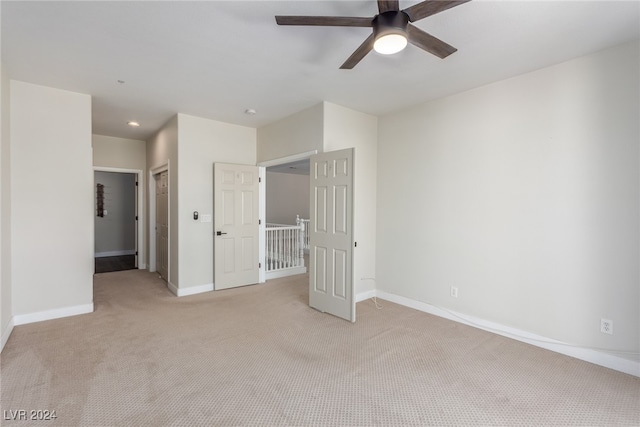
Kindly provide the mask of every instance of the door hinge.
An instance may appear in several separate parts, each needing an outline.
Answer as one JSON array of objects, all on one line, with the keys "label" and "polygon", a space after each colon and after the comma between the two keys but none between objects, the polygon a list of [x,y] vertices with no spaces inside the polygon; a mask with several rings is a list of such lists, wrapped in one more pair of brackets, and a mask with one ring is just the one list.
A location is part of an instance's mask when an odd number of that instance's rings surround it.
[{"label": "door hinge", "polygon": [[261,182],[261,177],[259,177],[259,182]]},{"label": "door hinge", "polygon": [[261,219],[259,219],[259,225],[261,225]]},{"label": "door hinge", "polygon": [[354,247],[357,247],[357,242],[354,242]]},{"label": "door hinge", "polygon": [[137,252],[136,250],[135,255],[138,256],[138,251]]},{"label": "door hinge", "polygon": [[138,182],[136,180],[135,184],[136,188],[138,186]]},{"label": "door hinge", "polygon": [[136,215],[135,220],[138,221],[138,216],[137,217]]},{"label": "door hinge", "polygon": [[259,268],[261,268],[261,263],[259,263]]}]

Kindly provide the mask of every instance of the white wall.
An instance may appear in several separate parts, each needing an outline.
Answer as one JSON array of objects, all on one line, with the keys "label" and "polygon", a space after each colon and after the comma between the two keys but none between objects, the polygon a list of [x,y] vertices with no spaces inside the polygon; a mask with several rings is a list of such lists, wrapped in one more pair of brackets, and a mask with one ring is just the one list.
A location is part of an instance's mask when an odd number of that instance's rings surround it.
[{"label": "white wall", "polygon": [[[202,222],[203,215],[213,215],[213,166],[214,162],[252,165],[256,165],[256,129],[182,114],[178,114],[179,207],[180,205],[179,223],[180,276],[179,289],[195,286],[208,286],[213,284],[213,222]],[[193,211],[198,211],[200,215],[197,221],[193,219]]]},{"label": "white wall", "polygon": [[[93,159],[93,165],[97,167],[106,167],[137,170],[146,170],[146,141],[113,137],[93,134],[92,137]],[[145,188],[144,183],[139,183]]]},{"label": "white wall", "polygon": [[309,213],[310,200],[309,191],[309,176],[305,175],[284,173],[266,172],[266,222],[271,223],[296,225],[296,215],[300,215],[300,218],[309,219]]},{"label": "white wall", "polygon": [[12,295],[14,316],[31,314],[52,310],[73,307],[92,307],[93,291],[93,180],[91,145],[91,96],[11,80],[10,98],[11,120],[10,136],[11,146]]},{"label": "white wall", "polygon": [[[640,350],[640,281],[638,263],[640,258],[639,109],[639,47],[637,41],[380,118],[379,132],[378,175],[377,279],[380,290],[578,346],[637,352],[619,356],[634,358]],[[600,318],[614,321],[614,335],[600,333]],[[450,286],[459,288],[459,298],[450,298]]]},{"label": "white wall", "polygon": [[323,149],[324,107],[321,103],[266,126],[257,129],[257,163],[316,150],[320,153]]},{"label": "white wall", "polygon": [[376,194],[378,121],[376,117],[353,110],[332,103],[324,102],[324,152],[354,147],[354,240],[358,243],[354,250],[354,283],[356,295],[365,293],[375,289],[376,266]]},{"label": "white wall", "polygon": [[[146,163],[148,172],[168,164],[169,183],[169,282],[175,286],[179,286],[179,262],[178,239],[178,221],[179,217],[178,198],[179,193],[178,182],[178,118],[176,114],[146,143]],[[146,222],[151,228],[149,202],[150,196],[147,190],[145,209]],[[145,253],[150,254],[149,242],[150,238],[145,239]],[[147,236],[156,231],[149,228]]]},{"label": "white wall", "polygon": [[4,66],[0,63],[0,285],[0,335],[2,336],[1,349],[8,338],[11,328],[12,309],[11,304],[12,299],[11,288],[11,202],[11,168],[10,145],[10,82]]},{"label": "white wall", "polygon": [[[98,171],[94,173],[95,178],[94,191],[94,209],[95,239],[95,257],[131,254],[135,254],[136,246],[136,222],[135,218],[136,180],[136,175],[131,173],[121,173]],[[97,184],[103,184],[103,205],[104,211],[102,216],[97,216]]]}]

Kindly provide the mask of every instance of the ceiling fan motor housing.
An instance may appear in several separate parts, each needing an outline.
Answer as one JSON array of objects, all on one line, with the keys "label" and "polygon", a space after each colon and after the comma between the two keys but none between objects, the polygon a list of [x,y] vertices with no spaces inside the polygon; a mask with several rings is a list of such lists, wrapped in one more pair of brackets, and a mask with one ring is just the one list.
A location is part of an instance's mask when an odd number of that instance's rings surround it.
[{"label": "ceiling fan motor housing", "polygon": [[409,16],[402,11],[387,11],[376,16],[372,21],[373,31],[375,39],[382,37],[389,34],[400,34],[407,38],[407,28],[409,21]]}]

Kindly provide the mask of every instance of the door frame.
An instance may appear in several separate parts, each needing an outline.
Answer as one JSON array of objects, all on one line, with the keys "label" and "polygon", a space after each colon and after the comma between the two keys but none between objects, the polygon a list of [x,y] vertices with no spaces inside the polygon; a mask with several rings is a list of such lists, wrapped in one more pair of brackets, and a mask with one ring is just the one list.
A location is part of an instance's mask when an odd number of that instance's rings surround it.
[{"label": "door frame", "polygon": [[[266,227],[266,167],[276,166],[302,160],[310,159],[312,155],[318,154],[318,150],[309,151],[283,157],[257,163],[261,180],[259,188],[259,210],[258,214],[261,221],[259,228],[259,256],[261,265],[259,271],[259,283],[264,283],[266,280],[266,264],[265,260],[266,252],[266,241],[265,237]],[[311,194],[309,201],[311,204]]]},{"label": "door frame", "polygon": [[[121,173],[134,174],[137,184],[137,195],[135,205],[138,219],[137,224],[136,249],[137,255],[137,269],[146,269],[145,256],[145,252],[144,227],[145,223],[144,218],[144,175],[142,170],[121,168],[93,166],[93,168],[95,178],[95,172],[106,172]],[[94,246],[94,259],[95,257],[95,244]],[[95,230],[94,232],[94,240],[95,238]]]},{"label": "door frame", "polygon": [[149,210],[149,221],[148,234],[149,256],[148,258],[149,272],[156,272],[156,238],[155,234],[156,222],[156,182],[154,176],[166,171],[168,174],[168,207],[167,211],[168,217],[168,244],[169,248],[167,255],[167,283],[169,283],[171,264],[171,208],[171,195],[170,174],[169,161],[165,164],[149,169],[148,190]]}]

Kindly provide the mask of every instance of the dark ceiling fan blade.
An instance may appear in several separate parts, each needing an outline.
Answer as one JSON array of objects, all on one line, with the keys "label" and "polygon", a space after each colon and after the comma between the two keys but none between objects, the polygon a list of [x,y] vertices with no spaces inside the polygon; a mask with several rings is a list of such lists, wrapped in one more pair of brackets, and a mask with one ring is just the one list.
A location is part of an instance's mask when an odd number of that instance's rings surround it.
[{"label": "dark ceiling fan blade", "polygon": [[441,0],[427,0],[402,10],[408,15],[411,22],[414,22],[419,20],[436,14],[443,11],[465,3],[472,0],[439,1]]},{"label": "dark ceiling fan blade", "polygon": [[437,38],[427,33],[413,25],[409,24],[407,28],[407,33],[409,42],[441,58],[444,58],[457,51],[457,49]]},{"label": "dark ceiling fan blade", "polygon": [[375,39],[372,33],[354,52],[345,62],[339,69],[352,69],[356,65],[372,50]]},{"label": "dark ceiling fan blade", "polygon": [[382,13],[390,11],[399,11],[399,0],[378,0],[378,3],[379,13]]},{"label": "dark ceiling fan blade", "polygon": [[276,16],[275,18],[278,25],[289,25],[312,26],[336,26],[359,27],[372,27],[372,18],[352,17],[314,16]]}]

